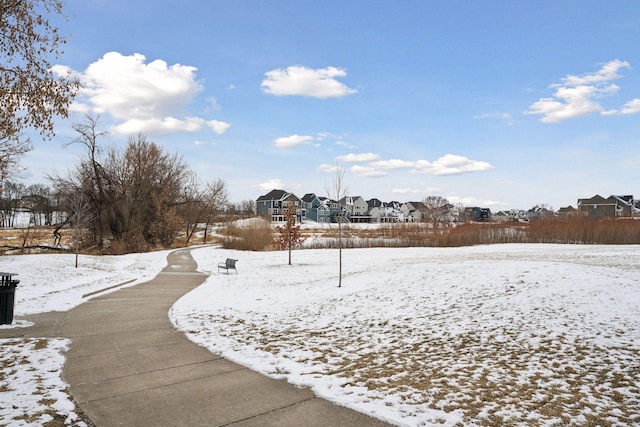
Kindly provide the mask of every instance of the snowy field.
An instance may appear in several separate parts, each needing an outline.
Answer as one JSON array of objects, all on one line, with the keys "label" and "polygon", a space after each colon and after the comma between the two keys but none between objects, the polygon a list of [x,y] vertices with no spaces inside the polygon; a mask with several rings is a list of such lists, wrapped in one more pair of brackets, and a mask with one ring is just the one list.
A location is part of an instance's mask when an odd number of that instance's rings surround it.
[{"label": "snowy field", "polygon": [[[259,372],[313,389],[319,396],[399,425],[640,425],[640,246],[497,245],[462,248],[353,249],[344,251],[343,288],[337,288],[338,250],[313,250],[293,252],[293,266],[288,266],[286,253],[247,253],[204,248],[193,252],[201,270],[213,274],[204,285],[179,300],[170,312],[176,325],[197,343]],[[226,257],[237,258],[239,274],[216,274],[216,263]]]},{"label": "snowy field", "polygon": [[[640,246],[499,245],[463,248],[351,249],[344,251],[343,288],[337,288],[338,250],[293,251],[293,266],[287,265],[287,252],[253,253],[204,248],[192,251],[201,271],[212,273],[207,282],[178,301],[170,312],[173,322],[197,343],[262,373],[312,388],[319,396],[399,425],[640,425]],[[69,309],[87,299],[82,295],[134,279],[128,287],[154,276],[165,266],[167,252],[111,257],[80,257],[80,269],[73,268],[73,255],[33,255],[0,257],[0,271],[19,272],[16,315]],[[69,340],[0,340],[0,402],[14,402],[0,407],[0,425],[42,425],[51,418],[69,425],[81,425],[59,375]],[[217,273],[216,265],[227,257],[238,258],[238,274]]]}]

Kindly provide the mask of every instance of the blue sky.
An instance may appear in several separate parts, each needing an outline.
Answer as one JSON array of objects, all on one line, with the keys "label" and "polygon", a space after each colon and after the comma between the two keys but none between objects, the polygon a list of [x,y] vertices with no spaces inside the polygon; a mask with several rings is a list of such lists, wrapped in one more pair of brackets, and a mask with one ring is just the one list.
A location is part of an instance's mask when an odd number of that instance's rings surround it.
[{"label": "blue sky", "polygon": [[71,137],[70,124],[89,111],[101,114],[101,126],[110,131],[104,145],[124,146],[129,135],[142,132],[170,152],[178,152],[203,181],[218,177],[227,182],[232,200],[254,199],[274,188],[326,196],[325,186],[334,179],[336,162],[347,171],[345,178],[350,194],[390,201],[420,200],[433,194],[467,206],[491,207],[492,211],[546,204],[554,208],[576,204],[576,198],[640,193],[640,1],[407,1],[205,0],[174,2],[163,0],[66,0],[68,22],[59,24],[68,38],[64,56],[56,61],[60,69],[71,69],[85,82],[85,89],[75,101],[73,118],[60,122],[56,139],[44,143],[35,138],[34,151],[24,159],[24,181],[43,182],[45,173],[65,171],[76,162],[80,147],[60,148]]}]

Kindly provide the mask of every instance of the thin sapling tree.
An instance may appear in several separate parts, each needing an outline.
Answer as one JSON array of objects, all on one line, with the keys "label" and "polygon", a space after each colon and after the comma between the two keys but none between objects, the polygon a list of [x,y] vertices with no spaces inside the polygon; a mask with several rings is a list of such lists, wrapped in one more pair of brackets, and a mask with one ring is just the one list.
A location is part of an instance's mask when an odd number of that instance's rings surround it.
[{"label": "thin sapling tree", "polygon": [[300,230],[301,228],[296,220],[297,216],[297,207],[294,202],[289,201],[284,212],[285,224],[277,227],[276,243],[282,248],[288,249],[288,264],[292,265],[291,256],[292,249],[303,242],[305,238],[302,238]]}]

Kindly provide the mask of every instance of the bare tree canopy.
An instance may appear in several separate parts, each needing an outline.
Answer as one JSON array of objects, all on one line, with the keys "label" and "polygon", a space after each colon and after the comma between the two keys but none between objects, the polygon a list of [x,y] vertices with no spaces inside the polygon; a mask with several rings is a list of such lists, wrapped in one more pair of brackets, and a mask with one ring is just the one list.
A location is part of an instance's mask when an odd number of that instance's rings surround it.
[{"label": "bare tree canopy", "polygon": [[9,137],[2,137],[0,134],[0,194],[4,186],[4,181],[11,176],[10,171],[18,162],[20,157],[31,150],[31,142],[27,139],[22,138],[19,133]]},{"label": "bare tree canopy", "polygon": [[[169,247],[186,220],[178,212],[179,208],[185,206],[185,190],[193,183],[189,179],[192,175],[183,161],[177,154],[168,154],[159,146],[141,134],[130,137],[124,150],[112,149],[105,154],[99,145],[104,132],[98,131],[98,118],[87,116],[84,122],[73,126],[79,136],[74,142],[84,145],[87,150],[86,156],[68,177],[49,176],[55,187],[63,196],[80,192],[91,207],[88,226],[92,235],[92,241],[97,247],[123,253],[127,251],[144,251],[156,246]],[[220,184],[220,198],[223,194],[224,185]]]},{"label": "bare tree canopy", "polygon": [[67,117],[69,104],[79,88],[79,81],[71,75],[70,71],[59,72],[61,67],[52,68],[50,60],[60,57],[65,41],[57,27],[50,22],[48,15],[55,14],[62,16],[63,0],[1,0],[0,5],[0,106],[0,142],[16,137],[23,129],[31,127],[37,130],[44,138],[51,138],[54,134],[53,116]]},{"label": "bare tree canopy", "polygon": [[432,224],[434,228],[439,227],[445,220],[449,214],[449,207],[451,206],[449,202],[446,198],[439,196],[428,196],[423,201],[425,208],[424,218],[428,222]]}]

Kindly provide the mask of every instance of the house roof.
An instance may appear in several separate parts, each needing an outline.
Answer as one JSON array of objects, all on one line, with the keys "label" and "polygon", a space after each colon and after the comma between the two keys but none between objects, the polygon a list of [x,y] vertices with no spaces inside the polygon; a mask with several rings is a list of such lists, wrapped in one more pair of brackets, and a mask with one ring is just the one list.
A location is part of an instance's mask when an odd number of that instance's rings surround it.
[{"label": "house roof", "polygon": [[611,200],[612,198],[618,200],[624,204],[630,206],[634,202],[634,198],[632,195],[628,195],[622,196],[613,195],[611,196],[610,197]]},{"label": "house roof", "polygon": [[579,199],[578,200],[578,205],[589,205],[600,204],[598,205],[605,204],[609,204],[613,201],[609,199],[607,199],[597,194],[591,198]]},{"label": "house roof", "polygon": [[413,202],[408,202],[413,208],[422,212],[424,212],[428,210],[426,206],[423,202],[419,201],[411,201]]},{"label": "house roof", "polygon": [[369,200],[368,199],[367,204],[370,208],[379,207],[383,206],[383,204],[380,200],[376,198],[373,198]]},{"label": "house roof", "polygon": [[304,195],[302,199],[305,202],[311,202],[315,199],[317,198],[315,194],[316,193],[308,193]]},{"label": "house roof", "polygon": [[257,199],[258,203],[259,201],[272,200],[281,200],[285,198],[289,193],[283,190],[275,189],[265,195],[261,196]]}]

